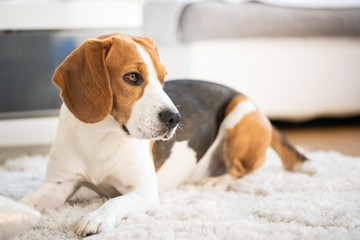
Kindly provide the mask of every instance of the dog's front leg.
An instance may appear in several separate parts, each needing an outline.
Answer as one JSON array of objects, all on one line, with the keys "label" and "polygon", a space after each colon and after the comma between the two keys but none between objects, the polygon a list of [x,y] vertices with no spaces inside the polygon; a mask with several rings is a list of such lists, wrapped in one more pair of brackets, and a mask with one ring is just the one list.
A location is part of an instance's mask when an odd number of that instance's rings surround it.
[{"label": "dog's front leg", "polygon": [[111,199],[106,202],[100,207],[94,211],[86,215],[79,223],[76,230],[76,233],[81,236],[85,236],[93,234],[97,234],[105,230],[114,228],[116,224],[120,222],[124,218],[130,214],[136,212],[145,212],[150,208],[158,203],[158,194],[156,188],[152,188],[148,186],[144,186],[140,187],[137,187],[132,191],[124,195]]},{"label": "dog's front leg", "polygon": [[61,205],[75,192],[78,187],[76,186],[75,182],[71,181],[60,181],[54,182],[46,181],[40,188],[33,193],[26,196],[21,199],[20,198],[20,202],[25,204],[38,210],[39,211],[49,208],[55,208]]}]

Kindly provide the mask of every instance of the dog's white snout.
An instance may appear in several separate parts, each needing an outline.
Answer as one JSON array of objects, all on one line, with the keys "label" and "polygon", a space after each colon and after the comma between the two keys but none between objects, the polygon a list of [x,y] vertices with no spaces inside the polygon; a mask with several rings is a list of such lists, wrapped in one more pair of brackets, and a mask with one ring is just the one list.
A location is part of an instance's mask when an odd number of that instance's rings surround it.
[{"label": "dog's white snout", "polygon": [[159,98],[159,96],[149,97],[145,97],[141,99],[137,102],[133,108],[132,114],[126,126],[130,135],[134,137],[145,139],[168,139],[172,137],[175,132],[181,118],[180,114],[169,98],[164,94],[167,98]]}]

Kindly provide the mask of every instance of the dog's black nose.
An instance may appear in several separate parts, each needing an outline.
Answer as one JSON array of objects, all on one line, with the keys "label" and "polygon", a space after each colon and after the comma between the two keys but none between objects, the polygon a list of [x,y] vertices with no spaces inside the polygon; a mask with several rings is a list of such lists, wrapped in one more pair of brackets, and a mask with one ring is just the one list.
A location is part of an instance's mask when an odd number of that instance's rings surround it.
[{"label": "dog's black nose", "polygon": [[159,114],[160,120],[169,128],[167,129],[171,129],[173,128],[178,124],[181,119],[181,115],[177,111],[165,110]]}]

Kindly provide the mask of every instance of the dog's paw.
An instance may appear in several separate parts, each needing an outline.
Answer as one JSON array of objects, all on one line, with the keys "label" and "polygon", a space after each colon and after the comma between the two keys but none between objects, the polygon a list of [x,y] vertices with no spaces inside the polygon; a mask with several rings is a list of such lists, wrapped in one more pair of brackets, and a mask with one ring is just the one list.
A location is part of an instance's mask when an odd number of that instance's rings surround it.
[{"label": "dog's paw", "polygon": [[231,175],[227,174],[224,174],[224,175],[213,177],[208,177],[202,180],[199,184],[199,185],[207,187],[213,187],[220,190],[226,190],[228,189],[230,184],[234,179]]},{"label": "dog's paw", "polygon": [[88,214],[79,222],[77,227],[75,231],[77,235],[82,236],[84,237],[89,235],[98,234],[106,230],[111,229],[115,227],[116,221],[115,216],[111,213],[106,213],[103,211],[95,210],[95,211]]},{"label": "dog's paw", "polygon": [[313,175],[318,172],[318,167],[314,162],[310,161],[305,161],[305,162],[298,164],[294,167],[294,171],[297,172],[304,173],[309,175]]}]

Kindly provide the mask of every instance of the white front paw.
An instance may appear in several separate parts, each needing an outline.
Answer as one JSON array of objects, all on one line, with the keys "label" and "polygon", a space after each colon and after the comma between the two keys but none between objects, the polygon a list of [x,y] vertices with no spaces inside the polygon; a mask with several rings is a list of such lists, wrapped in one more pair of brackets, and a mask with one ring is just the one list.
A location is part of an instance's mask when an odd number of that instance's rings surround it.
[{"label": "white front paw", "polygon": [[86,215],[79,223],[76,229],[76,234],[82,236],[89,236],[87,235],[97,234],[108,229],[111,229],[115,227],[116,221],[115,215],[111,213],[107,213],[98,209]]}]

